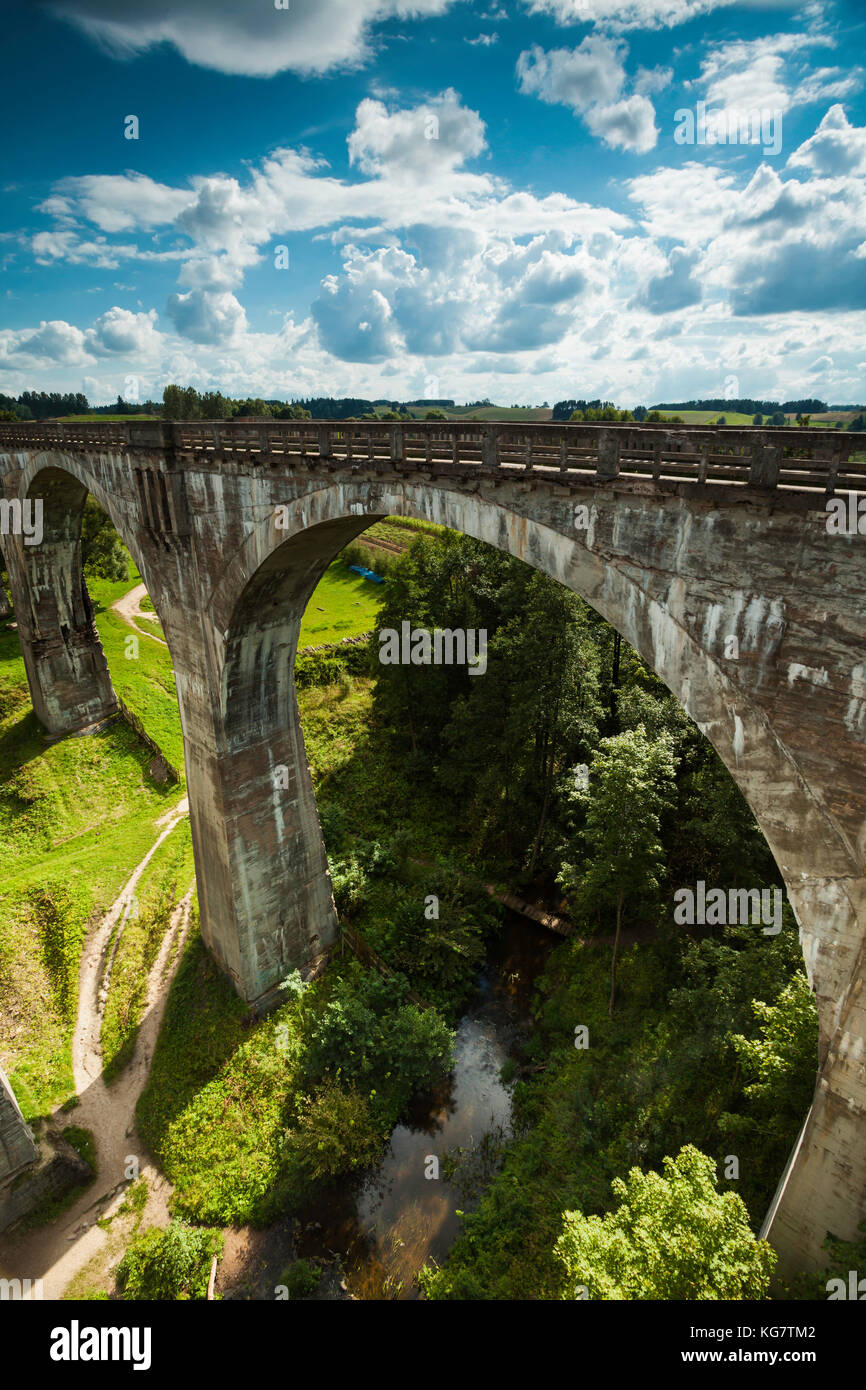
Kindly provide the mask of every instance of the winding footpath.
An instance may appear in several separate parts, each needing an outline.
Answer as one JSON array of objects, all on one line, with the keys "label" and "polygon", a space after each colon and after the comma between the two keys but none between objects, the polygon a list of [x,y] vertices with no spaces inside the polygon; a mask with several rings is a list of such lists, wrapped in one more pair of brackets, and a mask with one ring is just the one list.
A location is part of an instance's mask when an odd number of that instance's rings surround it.
[{"label": "winding footpath", "polygon": [[136,1129],[135,1108],[147,1080],[172,979],[179,964],[189,924],[193,887],[175,908],[157,958],[149,974],[147,998],[132,1059],[110,1087],[105,1083],[100,1039],[109,948],[116,925],[120,934],[134,904],[136,887],[153,854],[189,812],[186,797],[156,823],[161,832],[87,942],[80,966],[78,1016],[72,1042],[73,1072],[79,1104],[68,1117],[57,1112],[53,1118],[61,1124],[70,1122],[92,1131],[97,1153],[98,1176],[67,1211],[50,1224],[4,1236],[3,1275],[41,1281],[44,1299],[60,1299],[73,1277],[102,1255],[110,1259],[110,1230],[96,1225],[98,1218],[116,1215],[129,1183],[125,1175],[130,1156],[139,1160],[139,1175],[148,1180],[148,1199],[142,1226],[167,1225],[170,1185],[145,1153]]},{"label": "winding footpath", "polygon": [[156,613],[146,613],[141,607],[142,600],[147,596],[146,586],[142,583],[130,590],[111,605],[112,610],[131,628],[139,634],[147,637],[167,648],[166,641],[148,626],[140,626],[140,622],[153,624],[158,621]]}]

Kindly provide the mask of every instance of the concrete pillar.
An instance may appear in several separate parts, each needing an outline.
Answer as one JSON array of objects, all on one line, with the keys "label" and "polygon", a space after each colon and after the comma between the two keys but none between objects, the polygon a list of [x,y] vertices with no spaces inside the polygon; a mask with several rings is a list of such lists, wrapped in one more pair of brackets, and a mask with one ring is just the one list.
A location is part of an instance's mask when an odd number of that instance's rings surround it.
[{"label": "concrete pillar", "polygon": [[42,502],[42,541],[30,545],[22,535],[4,537],[4,549],[21,645],[34,711],[47,730],[55,735],[80,732],[116,714],[119,707],[93,617],[93,611],[82,573],[80,537],[82,515],[88,492],[72,475],[52,468],[37,475],[31,497]]},{"label": "concrete pillar", "polygon": [[370,522],[353,518],[309,529],[285,543],[259,566],[238,600],[229,627],[208,653],[191,638],[191,625],[171,639],[185,741],[187,775],[202,930],[205,943],[230,976],[239,994],[260,1013],[279,1001],[278,984],[296,968],[308,979],[319,971],[339,932],[326,856],[298,712],[293,670],[302,617],[310,595],[336,552]]},{"label": "concrete pillar", "polygon": [[[866,963],[862,925],[866,920],[866,886],[861,878],[789,885],[789,895],[806,933],[807,965],[816,988],[820,1028],[820,1068],[812,1104],[761,1230],[779,1254],[779,1273],[790,1278],[799,1271],[824,1267],[828,1259],[821,1247],[828,1233],[844,1239],[855,1239],[858,1222],[866,1219],[866,1146],[862,1140],[866,1123],[866,991],[862,989]],[[853,970],[844,984],[838,975],[838,967],[848,954],[847,946],[854,957]],[[812,936],[827,921],[833,928]]]}]

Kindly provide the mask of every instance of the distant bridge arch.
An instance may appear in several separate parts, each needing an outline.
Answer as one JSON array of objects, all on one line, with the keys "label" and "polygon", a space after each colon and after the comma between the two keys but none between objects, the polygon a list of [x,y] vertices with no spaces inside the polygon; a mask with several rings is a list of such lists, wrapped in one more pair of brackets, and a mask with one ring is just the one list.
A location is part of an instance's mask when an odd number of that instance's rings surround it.
[{"label": "distant bridge arch", "polygon": [[[299,724],[292,671],[303,609],[328,563],[352,537],[386,514],[423,517],[476,537],[532,564],[583,596],[651,665],[714,745],[744,793],[778,862],[799,921],[806,965],[819,1004],[821,1069],[811,1114],[771,1214],[770,1233],[789,1266],[816,1261],[825,1231],[851,1236],[866,1204],[866,1015],[861,991],[866,949],[866,672],[862,628],[866,582],[859,537],[829,534],[823,504],[833,493],[866,493],[866,471],[850,456],[866,447],[866,437],[797,430],[710,430],[591,426],[359,425],[293,422],[285,425],[0,425],[0,475],[6,497],[44,491],[47,537],[39,558],[17,537],[3,538],[35,708],[54,733],[111,713],[110,686],[94,678],[87,700],[75,699],[75,682],[98,668],[101,649],[84,622],[71,651],[62,613],[75,610],[74,519],[86,489],[103,505],[138,563],[172,649],[181,708],[203,935],[245,999],[262,1008],[292,967],[315,971],[338,934],[327,866]],[[724,655],[730,636],[738,638],[739,660]],[[50,607],[52,574],[59,599]]]}]

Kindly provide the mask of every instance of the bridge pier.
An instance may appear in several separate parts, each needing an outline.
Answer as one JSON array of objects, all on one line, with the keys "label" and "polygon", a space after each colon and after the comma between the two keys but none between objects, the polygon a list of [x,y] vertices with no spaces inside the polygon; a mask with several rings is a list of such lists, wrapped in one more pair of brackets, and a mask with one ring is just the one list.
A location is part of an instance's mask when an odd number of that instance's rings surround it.
[{"label": "bridge pier", "polygon": [[827,1263],[822,1244],[828,1233],[843,1239],[853,1239],[857,1222],[866,1219],[866,1145],[862,1142],[866,1116],[866,994],[862,989],[864,974],[863,924],[866,920],[866,887],[861,876],[789,888],[791,900],[799,917],[809,973],[818,998],[820,1067],[812,1103],[760,1232],[773,1245],[779,1257],[778,1272],[789,1279],[802,1270],[823,1268]]},{"label": "bridge pier", "polygon": [[[370,521],[347,518],[286,541],[260,565],[232,608],[227,632],[215,632],[211,614],[203,614],[202,637],[195,641],[189,621],[172,641],[186,752],[186,764],[203,938],[244,999],[260,1013],[280,1001],[278,986],[296,968],[307,979],[319,972],[339,934],[327,859],[301,727],[294,681],[294,663],[303,615],[311,594],[334,555]],[[195,600],[183,598],[176,609],[189,615]]]},{"label": "bridge pier", "polygon": [[244,1000],[260,1013],[279,1001],[278,984],[297,968],[306,979],[316,975],[339,933],[330,877],[293,689],[290,709],[268,727],[251,721],[246,731],[226,716],[206,685],[202,690],[192,673],[176,670],[185,740],[187,780],[203,939]]},{"label": "bridge pier", "polygon": [[30,545],[23,535],[4,536],[4,549],[19,637],[35,714],[50,734],[62,735],[85,731],[117,714],[119,706],[93,616],[93,609],[82,573],[81,550],[81,519],[88,492],[73,476],[56,469],[47,469],[39,477],[38,497],[42,504],[42,542]]}]

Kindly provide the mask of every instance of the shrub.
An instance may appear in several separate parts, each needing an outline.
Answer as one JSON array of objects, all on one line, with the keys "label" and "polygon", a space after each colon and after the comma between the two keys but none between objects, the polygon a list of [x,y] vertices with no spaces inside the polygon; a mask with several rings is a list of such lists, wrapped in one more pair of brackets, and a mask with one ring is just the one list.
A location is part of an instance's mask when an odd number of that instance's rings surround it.
[{"label": "shrub", "polygon": [[118,1287],[126,1301],[165,1301],[206,1300],[212,1258],[223,1253],[223,1234],[218,1230],[193,1227],[181,1221],[172,1221],[165,1230],[152,1228],[133,1240],[118,1268]]},{"label": "shrub", "polygon": [[280,1277],[279,1284],[284,1287],[290,1300],[302,1299],[314,1293],[317,1288],[321,1278],[321,1270],[305,1259],[299,1259],[286,1267]]},{"label": "shrub", "polygon": [[369,1104],[356,1089],[345,1091],[334,1081],[326,1081],[314,1098],[305,1098],[301,1103],[300,1117],[292,1135],[292,1146],[307,1177],[312,1181],[333,1176],[373,1164],[381,1151],[383,1136],[375,1124]]}]

